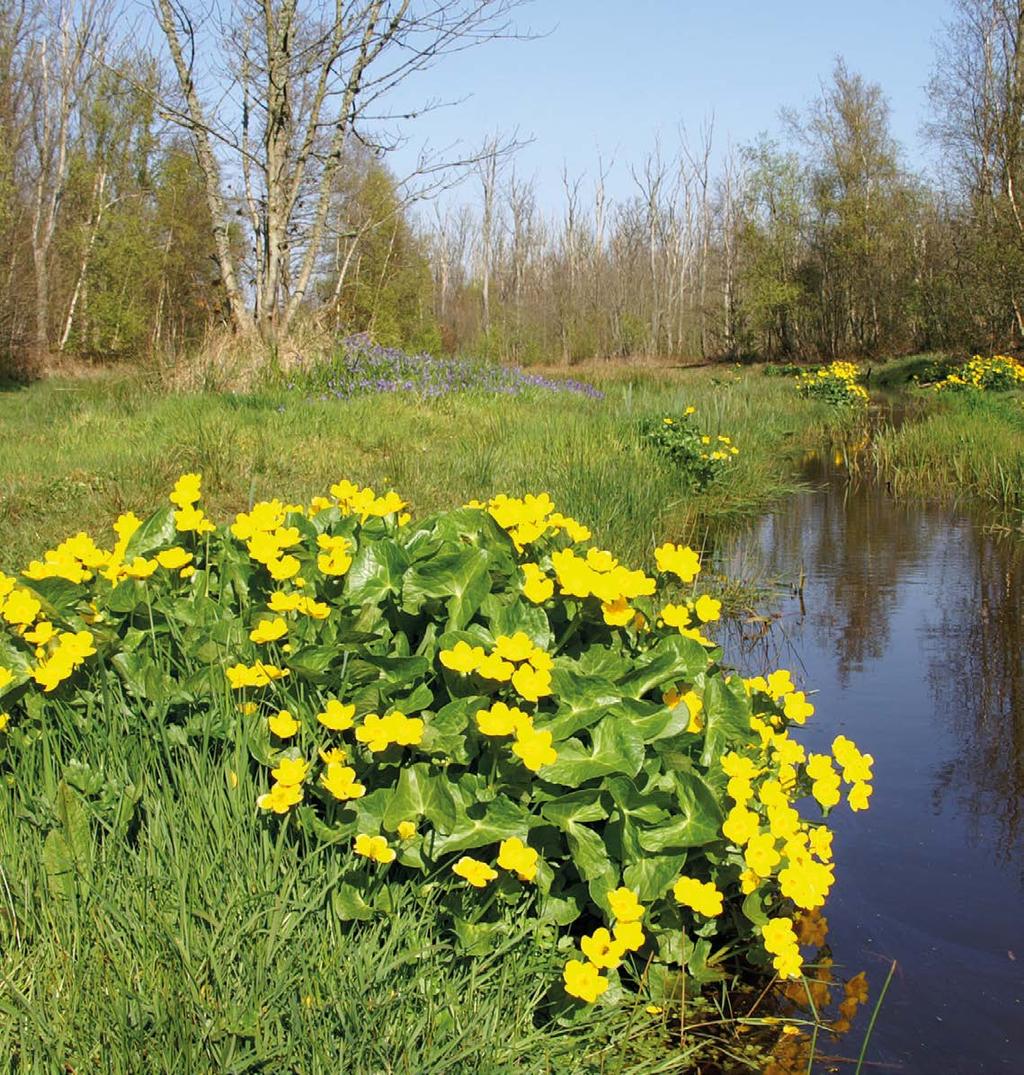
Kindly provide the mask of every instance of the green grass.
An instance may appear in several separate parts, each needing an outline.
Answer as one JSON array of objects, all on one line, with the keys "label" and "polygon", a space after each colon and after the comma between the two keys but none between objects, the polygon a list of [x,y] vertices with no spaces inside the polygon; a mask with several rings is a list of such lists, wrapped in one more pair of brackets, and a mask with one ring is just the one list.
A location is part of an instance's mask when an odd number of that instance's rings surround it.
[{"label": "green grass", "polygon": [[962,393],[930,397],[924,416],[878,433],[872,446],[870,458],[879,476],[889,483],[895,495],[941,500],[980,510],[989,518],[1014,529],[1024,525],[1024,404],[1019,396],[1000,393]]},{"label": "green grass", "polygon": [[[407,886],[393,886],[398,918],[346,926],[333,911],[332,892],[351,863],[349,853],[256,817],[255,788],[239,744],[214,744],[202,751],[172,741],[164,724],[133,708],[112,677],[103,710],[86,715],[65,708],[61,722],[4,767],[15,776],[0,802],[0,1049],[10,1072],[384,1072],[661,1072],[686,1070],[703,1046],[695,1038],[686,1049],[671,1048],[663,1025],[634,1002],[565,1027],[537,1017],[565,959],[520,918],[509,915],[505,937],[492,952],[473,958],[460,955],[429,903]],[[52,855],[46,829],[66,839],[70,855]],[[62,773],[90,793],[57,792]],[[73,738],[80,745],[77,760],[68,766],[63,744]]]},{"label": "green grass", "polygon": [[[377,486],[393,485],[420,514],[505,490],[510,493],[548,490],[559,507],[590,525],[599,541],[638,564],[659,539],[704,543],[707,533],[763,510],[797,487],[791,460],[841,418],[797,398],[790,384],[748,374],[696,372],[658,378],[607,376],[604,401],[541,394],[515,399],[452,398],[428,403],[396,396],[323,403],[281,392],[251,395],[163,394],[131,379],[45,383],[0,396],[0,567],[11,570],[78,529],[103,530],[124,509],[144,513],[161,504],[178,473],[196,469],[204,474],[204,501],[218,518],[247,508],[254,499],[275,495],[300,501],[322,493],[341,477]],[[670,464],[641,446],[635,433],[638,419],[680,411],[688,403],[698,407],[698,419],[712,433],[729,433],[742,450],[727,480],[699,495],[690,493]]]}]

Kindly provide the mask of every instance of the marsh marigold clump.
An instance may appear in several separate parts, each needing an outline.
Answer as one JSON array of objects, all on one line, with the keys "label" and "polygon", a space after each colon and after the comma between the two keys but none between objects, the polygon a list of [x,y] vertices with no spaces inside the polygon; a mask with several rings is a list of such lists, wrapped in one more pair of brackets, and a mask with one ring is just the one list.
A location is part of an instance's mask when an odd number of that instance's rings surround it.
[{"label": "marsh marigold clump", "polygon": [[[129,511],[117,519],[106,545],[81,532],[53,547],[18,575],[0,574],[0,752],[33,750],[46,723],[71,755],[90,723],[50,719],[55,707],[87,707],[94,691],[117,695],[127,711],[152,713],[174,728],[175,750],[212,751],[244,741],[258,789],[254,805],[266,823],[328,842],[323,854],[348,856],[331,896],[334,913],[355,919],[390,913],[392,879],[425,876],[457,934],[502,930],[502,907],[522,901],[538,920],[565,933],[561,991],[580,1003],[611,1002],[611,983],[658,994],[684,957],[698,985],[714,951],[742,953],[767,973],[798,978],[803,962],[793,916],[818,913],[834,881],[829,811],[869,807],[874,759],[841,735],[827,752],[809,753],[795,737],[816,707],[785,668],[745,678],[721,664],[721,651],[709,634],[722,612],[714,596],[692,592],[702,566],[695,550],[671,541],[652,548],[648,567],[627,565],[595,543],[586,525],[558,511],[548,494],[496,497],[416,520],[399,494],[340,481],[305,505],[276,498],[255,502],[225,527],[205,514],[201,474],[184,474],[161,509],[144,520]],[[229,788],[244,787],[231,761]]]}]

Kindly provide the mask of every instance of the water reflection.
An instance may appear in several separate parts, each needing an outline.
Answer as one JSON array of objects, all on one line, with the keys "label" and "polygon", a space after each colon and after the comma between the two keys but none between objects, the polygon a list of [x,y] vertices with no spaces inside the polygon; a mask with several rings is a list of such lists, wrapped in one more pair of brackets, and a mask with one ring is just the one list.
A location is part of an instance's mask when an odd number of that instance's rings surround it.
[{"label": "water reflection", "polygon": [[939,600],[940,617],[933,631],[941,655],[930,663],[929,677],[936,704],[945,710],[962,748],[942,773],[936,785],[936,798],[956,797],[972,822],[972,829],[979,838],[985,830],[993,831],[997,856],[1004,860],[1016,856],[1022,861],[1022,835],[1024,772],[1024,558],[1009,551],[1004,544],[975,529],[967,535],[974,572],[970,585],[943,585]]},{"label": "water reflection", "polygon": [[1016,957],[1024,958],[1024,926],[1020,912],[1024,866],[1024,555],[1020,546],[988,536],[971,519],[949,510],[895,503],[882,487],[851,483],[830,457],[807,460],[807,475],[818,491],[797,497],[733,542],[725,552],[723,570],[734,577],[786,576],[794,593],[781,601],[778,625],[766,634],[748,629],[726,633],[727,658],[746,668],[791,667],[807,687],[818,688],[818,714],[803,739],[814,749],[823,749],[837,733],[845,733],[876,758],[876,792],[866,816],[836,812],[837,884],[828,908],[835,953],[849,965],[868,967],[867,980],[877,992],[894,957],[900,964],[868,1053],[874,1065],[907,1072],[975,1073],[1024,1070],[1024,983]]}]

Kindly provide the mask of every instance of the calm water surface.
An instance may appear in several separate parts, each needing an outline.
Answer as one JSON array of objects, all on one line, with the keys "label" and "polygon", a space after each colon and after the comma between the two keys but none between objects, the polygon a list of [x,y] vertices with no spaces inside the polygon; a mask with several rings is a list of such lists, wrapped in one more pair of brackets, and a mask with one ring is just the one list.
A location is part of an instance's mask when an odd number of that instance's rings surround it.
[{"label": "calm water surface", "polygon": [[876,485],[854,486],[820,460],[810,462],[807,471],[817,490],[800,495],[727,546],[724,569],[734,577],[796,577],[805,572],[803,595],[783,599],[779,624],[756,640],[749,626],[729,636],[727,658],[744,668],[789,667],[799,685],[817,690],[817,712],[801,738],[811,749],[826,749],[835,735],[846,734],[875,757],[875,789],[869,812],[854,815],[844,806],[835,812],[837,881],[826,909],[831,952],[844,977],[865,970],[871,993],[846,1037],[824,1039],[819,1050],[835,1056],[856,1056],[870,1010],[893,960],[899,963],[872,1039],[867,1070],[942,1075],[1024,1071],[1024,543],[992,537],[964,515],[942,508],[897,503]]}]

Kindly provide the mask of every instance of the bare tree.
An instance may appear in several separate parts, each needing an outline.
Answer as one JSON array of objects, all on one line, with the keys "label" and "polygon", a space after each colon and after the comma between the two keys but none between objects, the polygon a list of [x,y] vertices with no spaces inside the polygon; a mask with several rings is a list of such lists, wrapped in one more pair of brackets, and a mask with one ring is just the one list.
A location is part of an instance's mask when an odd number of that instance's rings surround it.
[{"label": "bare tree", "polygon": [[[352,138],[385,150],[399,139],[388,127],[401,118],[388,111],[388,96],[402,83],[456,52],[514,32],[509,16],[520,0],[324,0],[232,0],[222,18],[212,9],[197,18],[195,5],[179,0],[153,0],[177,79],[182,102],[173,117],[191,133],[205,177],[210,214],[214,221],[217,256],[235,327],[244,332],[254,327],[271,344],[288,331],[313,282],[326,231],[332,195],[347,142]],[[253,314],[249,313],[237,249],[229,225],[233,205],[226,179],[240,180],[245,213],[252,239]],[[202,80],[198,67],[213,65],[213,49],[232,59],[233,83],[226,94],[222,70]],[[428,171],[442,166],[436,158],[424,166]]]},{"label": "bare tree", "polygon": [[[1005,283],[1018,338],[1024,339],[1024,164],[1024,0],[956,0],[954,19],[947,29],[929,89],[934,115],[928,131],[944,151],[944,159],[959,185],[958,193],[971,204],[986,241],[971,243],[976,274],[996,273]],[[1003,245],[1003,256],[996,265],[990,262],[986,251]]]},{"label": "bare tree", "polygon": [[78,136],[81,100],[102,64],[109,44],[111,7],[108,0],[83,0],[75,4],[62,1],[55,6],[37,9],[38,36],[28,58],[31,75],[31,166],[35,173],[31,202],[31,242],[35,284],[35,348],[40,357],[49,352],[50,313],[50,266],[51,250],[69,172],[73,140]]}]

